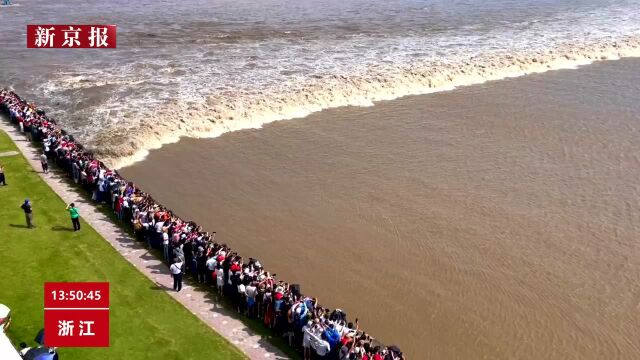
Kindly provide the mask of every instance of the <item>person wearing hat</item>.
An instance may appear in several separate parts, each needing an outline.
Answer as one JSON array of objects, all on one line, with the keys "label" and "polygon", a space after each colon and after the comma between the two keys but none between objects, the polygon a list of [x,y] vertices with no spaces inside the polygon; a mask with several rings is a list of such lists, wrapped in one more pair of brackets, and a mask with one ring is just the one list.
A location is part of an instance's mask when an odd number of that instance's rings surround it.
[{"label": "person wearing hat", "polygon": [[74,231],[79,231],[80,229],[79,213],[74,203],[70,203],[66,208],[67,211],[69,211]]},{"label": "person wearing hat", "polygon": [[33,223],[33,215],[32,206],[30,200],[27,198],[21,206],[21,209],[24,211],[26,220],[27,227],[30,229],[34,228],[35,226]]}]

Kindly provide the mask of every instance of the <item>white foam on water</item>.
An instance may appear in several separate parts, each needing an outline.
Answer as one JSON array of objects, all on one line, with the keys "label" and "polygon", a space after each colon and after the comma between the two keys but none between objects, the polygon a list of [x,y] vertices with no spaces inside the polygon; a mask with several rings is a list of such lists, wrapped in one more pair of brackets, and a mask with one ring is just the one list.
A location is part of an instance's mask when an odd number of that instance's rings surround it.
[{"label": "white foam on water", "polygon": [[260,127],[273,121],[300,118],[321,110],[343,106],[372,106],[378,101],[390,100],[405,96],[452,90],[458,87],[558,69],[571,69],[600,60],[611,60],[639,55],[640,8],[617,6],[579,13],[559,14],[552,18],[527,20],[520,23],[507,23],[504,28],[484,29],[482,24],[435,32],[383,36],[355,33],[340,38],[280,36],[288,31],[276,32],[277,36],[255,39],[253,33],[235,42],[228,42],[216,33],[202,43],[184,48],[168,45],[149,52],[142,49],[131,50],[125,61],[87,63],[86,68],[59,73],[41,85],[38,90],[70,110],[58,110],[54,112],[80,140],[113,167],[122,167],[144,159],[150,150],[178,141],[182,137],[215,137],[227,132]]},{"label": "white foam on water", "polygon": [[574,69],[596,61],[640,56],[640,44],[636,38],[622,43],[601,44],[592,48],[571,48],[530,55],[512,55],[477,58],[451,64],[423,64],[399,69],[394,73],[377,74],[373,72],[365,75],[347,77],[332,76],[308,82],[294,91],[273,92],[228,98],[212,97],[209,103],[190,100],[177,100],[168,105],[141,113],[143,121],[128,137],[130,148],[118,147],[115,152],[105,151],[101,152],[113,166],[122,167],[144,159],[150,150],[159,148],[163,145],[176,142],[182,137],[210,138],[219,136],[227,132],[258,128],[273,121],[300,118],[321,110],[344,106],[371,106],[378,101],[390,100],[409,95],[415,95],[452,90],[458,87],[560,69]]}]

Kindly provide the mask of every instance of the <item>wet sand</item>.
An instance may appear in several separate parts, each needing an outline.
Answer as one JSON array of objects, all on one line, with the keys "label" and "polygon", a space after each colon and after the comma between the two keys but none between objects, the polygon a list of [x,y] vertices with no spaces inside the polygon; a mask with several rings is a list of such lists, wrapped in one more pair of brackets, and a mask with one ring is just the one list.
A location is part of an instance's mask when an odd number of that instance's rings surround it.
[{"label": "wet sand", "polygon": [[244,255],[256,257],[281,278],[301,283],[303,292],[317,296],[323,305],[342,307],[352,317],[359,317],[363,327],[386,343],[397,343],[414,359],[636,359],[640,357],[640,245],[640,60],[620,60],[458,89],[454,91],[400,99],[365,108],[343,108],[325,111],[300,119],[273,123],[261,129],[229,133],[215,139],[187,139],[151,152],[146,160],[120,171],[181,216],[195,220]]}]

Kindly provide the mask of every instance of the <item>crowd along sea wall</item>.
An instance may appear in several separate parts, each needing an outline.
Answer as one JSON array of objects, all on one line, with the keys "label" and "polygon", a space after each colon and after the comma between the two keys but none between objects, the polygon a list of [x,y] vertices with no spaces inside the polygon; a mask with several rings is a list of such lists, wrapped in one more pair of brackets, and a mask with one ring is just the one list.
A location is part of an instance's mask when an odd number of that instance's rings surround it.
[{"label": "crowd along sea wall", "polygon": [[[153,197],[122,177],[114,170],[110,169],[90,151],[77,142],[52,119],[47,118],[44,110],[24,100],[14,92],[0,89],[0,110],[23,131],[29,140],[42,143],[44,153],[74,180],[93,195],[92,199],[99,204],[105,202],[110,205],[123,226],[131,227],[140,239],[148,242],[150,247],[162,247],[162,239],[157,237],[158,233],[155,226],[143,227],[139,220],[142,213],[151,214],[152,218],[166,226],[171,240],[171,248],[183,249],[188,244],[190,249],[201,251],[198,247],[205,246],[207,257],[215,259],[225,277],[225,291],[234,306],[248,308],[249,303],[244,296],[234,296],[241,291],[231,286],[233,277],[237,276],[243,285],[260,287],[270,294],[269,301],[263,300],[268,297],[263,294],[261,308],[265,326],[291,336],[290,344],[298,349],[308,340],[303,340],[308,333],[310,347],[318,353],[337,355],[344,346],[359,359],[368,354],[367,359],[382,360],[404,360],[402,353],[396,346],[385,346],[362,330],[347,321],[347,315],[339,309],[333,310],[321,307],[315,298],[303,295],[299,285],[278,282],[253,258],[247,263],[227,245],[214,242],[216,238],[192,221],[185,220],[155,201]],[[183,254],[188,264],[190,256]],[[165,261],[172,257],[165,255]],[[191,256],[195,259],[195,250]],[[279,300],[282,308],[277,306]]]}]

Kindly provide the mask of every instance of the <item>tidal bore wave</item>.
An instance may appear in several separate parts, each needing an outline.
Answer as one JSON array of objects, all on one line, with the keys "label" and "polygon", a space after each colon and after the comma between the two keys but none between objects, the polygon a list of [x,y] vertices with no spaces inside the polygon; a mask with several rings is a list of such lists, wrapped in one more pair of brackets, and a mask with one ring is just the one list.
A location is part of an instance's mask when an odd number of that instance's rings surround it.
[{"label": "tidal bore wave", "polygon": [[234,91],[215,92],[198,100],[176,98],[144,108],[133,109],[121,116],[122,125],[105,129],[87,143],[110,166],[117,168],[123,167],[145,158],[150,150],[159,148],[165,144],[176,142],[182,137],[216,137],[227,132],[260,127],[270,122],[303,117],[321,110],[345,106],[371,106],[377,101],[390,100],[410,95],[416,95],[449,90],[458,87],[553,70],[568,69],[598,61],[640,56],[640,36],[628,36],[620,39],[584,44],[570,44],[533,52],[521,53],[493,52],[486,55],[455,59],[431,60],[402,66],[382,65],[352,76],[342,75],[314,76],[309,79],[274,89],[266,88],[259,92]]}]

